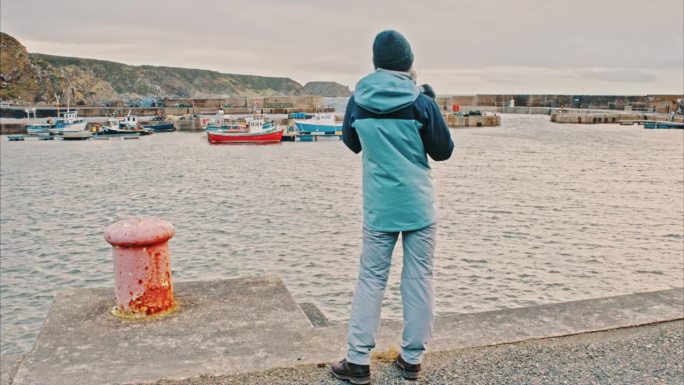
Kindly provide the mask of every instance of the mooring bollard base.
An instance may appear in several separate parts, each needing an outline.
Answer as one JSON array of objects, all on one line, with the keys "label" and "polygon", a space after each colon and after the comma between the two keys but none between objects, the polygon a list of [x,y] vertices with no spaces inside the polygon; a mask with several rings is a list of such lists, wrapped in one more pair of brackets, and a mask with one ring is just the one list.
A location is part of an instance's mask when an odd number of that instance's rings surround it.
[{"label": "mooring bollard base", "polygon": [[110,314],[116,317],[121,319],[132,320],[143,320],[155,318],[160,318],[174,313],[180,310],[180,306],[176,300],[173,306],[163,311],[152,314],[150,314],[121,310],[116,306],[111,309]]}]

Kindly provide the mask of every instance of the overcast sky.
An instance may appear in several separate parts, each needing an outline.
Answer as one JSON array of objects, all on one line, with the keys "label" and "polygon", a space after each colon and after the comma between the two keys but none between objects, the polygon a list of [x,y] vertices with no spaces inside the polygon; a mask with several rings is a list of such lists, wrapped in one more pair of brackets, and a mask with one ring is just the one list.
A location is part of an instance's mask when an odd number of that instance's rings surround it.
[{"label": "overcast sky", "polygon": [[622,94],[684,94],[684,8],[682,0],[456,0],[413,1],[391,0],[253,0],[235,1],[203,0],[188,1],[172,0],[0,0],[0,30],[17,38],[31,52],[109,60],[135,65],[145,64],[207,69],[230,73],[289,77],[303,84],[309,81],[336,81],[353,88],[358,79],[372,70],[372,42],[376,33],[384,29],[395,29],[403,33],[412,45],[420,83],[429,83],[441,94],[509,93]]}]

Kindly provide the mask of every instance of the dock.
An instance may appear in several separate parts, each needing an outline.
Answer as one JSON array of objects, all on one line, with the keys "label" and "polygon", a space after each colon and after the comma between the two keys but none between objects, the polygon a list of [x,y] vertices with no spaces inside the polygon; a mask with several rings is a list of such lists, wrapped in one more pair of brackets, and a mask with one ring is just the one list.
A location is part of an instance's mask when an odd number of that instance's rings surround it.
[{"label": "dock", "polygon": [[94,140],[123,140],[140,139],[140,134],[125,134],[121,135],[111,134],[101,134],[97,135],[93,135],[91,138]]},{"label": "dock", "polygon": [[56,138],[54,136],[48,135],[7,135],[8,140],[11,141],[23,141],[27,139],[31,140],[48,141],[53,140]]},{"label": "dock", "polygon": [[[326,364],[344,358],[347,323],[329,323],[315,304],[304,305],[296,302],[280,278],[273,276],[257,276],[215,281],[178,282],[173,286],[181,310],[163,317],[134,321],[113,317],[109,312],[114,303],[112,288],[94,288],[72,289],[58,293],[32,351],[19,360],[11,360],[12,385],[141,384],[192,379],[193,383],[223,383],[218,378],[243,378],[230,383],[240,383],[265,371],[286,370],[292,373],[299,370],[312,371],[321,379],[331,379]],[[430,351],[433,356],[454,351],[492,346],[510,349],[510,345],[526,341],[533,346],[545,339],[680,320],[684,317],[682,287],[664,290],[470,314],[449,314],[437,316]],[[390,352],[393,347],[400,346],[402,322],[383,320],[375,352]],[[451,384],[453,378],[446,377],[441,380]]]}]

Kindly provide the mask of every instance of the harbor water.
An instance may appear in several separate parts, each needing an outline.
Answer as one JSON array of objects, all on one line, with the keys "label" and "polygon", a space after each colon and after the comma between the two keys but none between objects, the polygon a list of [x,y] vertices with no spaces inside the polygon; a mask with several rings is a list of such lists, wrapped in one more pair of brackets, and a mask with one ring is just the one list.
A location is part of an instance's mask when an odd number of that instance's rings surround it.
[{"label": "harbor water", "polygon": [[[260,145],[209,145],[204,134],[178,132],[128,140],[70,142],[56,141],[10,142],[1,136],[0,282],[2,355],[30,351],[56,291],[71,287],[114,287],[111,248],[103,239],[103,228],[118,220],[139,216],[158,216],[176,225],[176,236],[169,242],[174,281],[207,280],[266,274],[280,276],[298,302],[315,302],[332,321],[346,321],[358,269],[361,235],[361,159],[338,141]],[[647,130],[634,126],[553,124],[548,116],[504,115],[500,127],[452,130],[456,151],[448,162],[432,163],[439,215],[437,250],[435,261],[436,309],[438,314],[476,312],[679,287],[684,279],[684,132],[680,130]],[[398,246],[385,297],[383,318],[401,319],[400,278],[402,247]]]}]

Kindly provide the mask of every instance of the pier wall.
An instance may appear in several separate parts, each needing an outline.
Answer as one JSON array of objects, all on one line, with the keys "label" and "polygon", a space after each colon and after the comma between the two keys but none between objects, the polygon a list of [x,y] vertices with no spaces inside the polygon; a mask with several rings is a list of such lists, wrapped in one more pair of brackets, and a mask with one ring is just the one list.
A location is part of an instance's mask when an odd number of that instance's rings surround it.
[{"label": "pier wall", "polygon": [[468,127],[475,127],[498,126],[501,124],[501,117],[498,115],[468,116],[465,116],[450,114],[445,114],[444,116],[448,126],[451,128]]},{"label": "pier wall", "polygon": [[591,112],[566,112],[554,111],[550,116],[551,122],[560,123],[585,124],[614,123],[620,123],[620,121],[650,120],[657,121],[663,121],[684,122],[684,116],[675,114],[674,118],[667,114],[649,113],[651,114],[637,113]]}]

